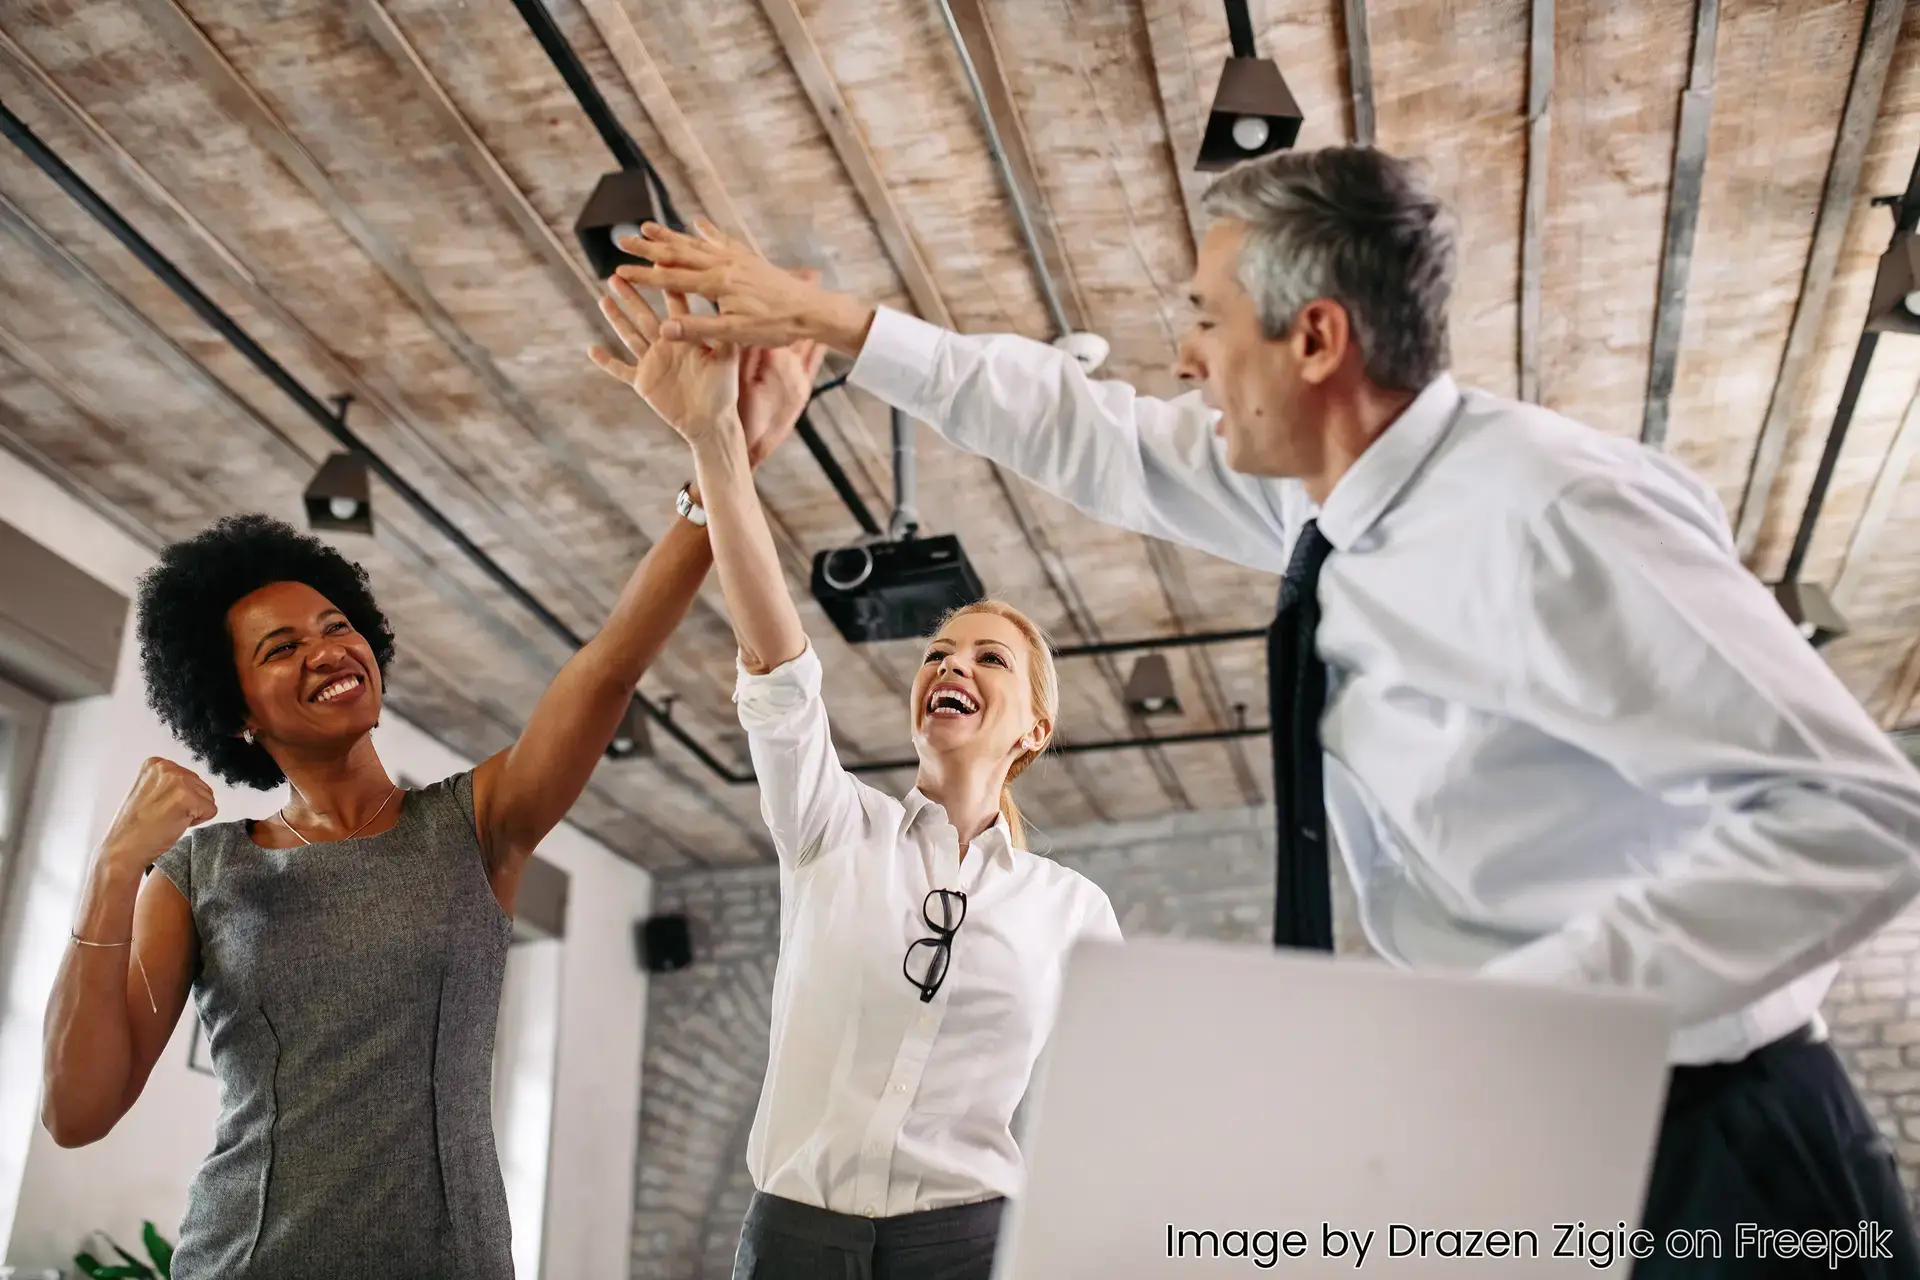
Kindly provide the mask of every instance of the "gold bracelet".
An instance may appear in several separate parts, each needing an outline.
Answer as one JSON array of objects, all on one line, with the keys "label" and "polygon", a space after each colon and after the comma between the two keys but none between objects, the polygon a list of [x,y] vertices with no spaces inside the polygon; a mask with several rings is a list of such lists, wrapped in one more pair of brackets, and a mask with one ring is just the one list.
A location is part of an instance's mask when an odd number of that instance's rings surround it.
[{"label": "gold bracelet", "polygon": [[[132,939],[116,943],[106,943],[87,940],[70,931],[70,938],[73,943],[84,946],[107,949],[114,949],[133,946]],[[136,948],[133,953],[136,964],[140,972],[149,997],[150,1008],[156,1015],[158,1010],[149,979],[143,963]]]}]

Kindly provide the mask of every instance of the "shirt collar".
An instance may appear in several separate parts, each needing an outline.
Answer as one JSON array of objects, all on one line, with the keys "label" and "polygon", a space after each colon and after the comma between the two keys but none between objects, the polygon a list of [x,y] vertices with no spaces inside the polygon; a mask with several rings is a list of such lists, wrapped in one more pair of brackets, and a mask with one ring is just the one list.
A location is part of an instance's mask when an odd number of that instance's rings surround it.
[{"label": "shirt collar", "polygon": [[[994,823],[970,843],[970,852],[982,855],[1009,868],[1012,864],[1014,848],[1009,827],[1003,813],[996,815]],[[936,810],[945,821],[944,808],[929,798],[916,785],[902,801],[905,814],[903,830],[910,830],[927,809]]]},{"label": "shirt collar", "polygon": [[1461,402],[1461,392],[1451,376],[1444,373],[1428,384],[1361,454],[1338,481],[1317,516],[1319,530],[1335,549],[1347,549],[1370,529],[1402,493],[1442,438]]}]

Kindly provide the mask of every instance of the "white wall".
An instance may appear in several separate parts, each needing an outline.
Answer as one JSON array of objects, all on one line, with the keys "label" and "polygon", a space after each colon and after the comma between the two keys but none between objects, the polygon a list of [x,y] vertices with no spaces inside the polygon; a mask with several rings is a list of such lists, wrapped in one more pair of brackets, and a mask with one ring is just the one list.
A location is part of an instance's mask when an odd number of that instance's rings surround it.
[{"label": "white wall", "polygon": [[[174,1239],[192,1174],[209,1148],[219,1103],[217,1081],[188,1068],[191,1004],[138,1104],[105,1141],[75,1151],[57,1148],[38,1125],[41,1019],[70,926],[89,851],[106,830],[142,759],[159,754],[196,768],[144,704],[131,625],[114,694],[57,707],[33,790],[11,912],[13,944],[0,960],[7,981],[0,1009],[0,1258],[19,1267],[64,1267],[89,1231],[104,1229],[135,1250],[141,1221],[149,1218]],[[584,833],[563,823],[538,852],[570,877],[566,938],[561,948],[547,1204],[542,1242],[544,1276],[623,1275],[626,1269],[647,985],[632,945],[632,925],[649,913],[651,878]],[[153,560],[147,549],[12,455],[0,450],[0,516],[130,599],[138,576]],[[389,770],[425,783],[472,765],[390,712],[374,737]],[[282,797],[221,786],[211,778],[220,806],[217,820],[269,814]]]}]

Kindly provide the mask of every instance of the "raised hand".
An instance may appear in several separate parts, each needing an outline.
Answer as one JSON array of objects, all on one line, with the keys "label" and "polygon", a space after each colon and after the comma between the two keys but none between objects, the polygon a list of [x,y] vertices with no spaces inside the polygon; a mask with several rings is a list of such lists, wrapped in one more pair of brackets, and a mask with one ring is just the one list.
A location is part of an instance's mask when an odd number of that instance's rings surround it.
[{"label": "raised hand", "polygon": [[116,816],[101,847],[106,858],[121,866],[143,869],[178,842],[190,828],[213,819],[218,807],[210,786],[192,771],[166,759],[155,757],[144,761],[135,783]]},{"label": "raised hand", "polygon": [[652,266],[627,265],[617,268],[617,276],[637,285],[705,297],[721,312],[716,316],[672,315],[661,329],[664,338],[730,342],[742,346],[783,347],[808,338],[850,354],[858,353],[874,311],[849,296],[826,291],[816,281],[779,267],[725,235],[706,220],[698,220],[699,236],[685,235],[651,222],[642,226],[643,239],[623,242],[623,249],[649,260]]},{"label": "raised hand", "polygon": [[745,430],[750,462],[756,467],[787,439],[810,400],[815,376],[827,350],[817,342],[801,341],[783,348],[748,348],[741,355],[739,411]]},{"label": "raised hand", "polygon": [[[731,344],[690,341],[661,341],[661,319],[632,285],[616,277],[610,283],[614,297],[600,299],[601,311],[636,362],[629,365],[599,345],[589,351],[593,362],[606,373],[630,386],[692,446],[723,432],[738,429],[739,356]],[[686,295],[669,292],[666,297],[668,319],[688,316]]]}]

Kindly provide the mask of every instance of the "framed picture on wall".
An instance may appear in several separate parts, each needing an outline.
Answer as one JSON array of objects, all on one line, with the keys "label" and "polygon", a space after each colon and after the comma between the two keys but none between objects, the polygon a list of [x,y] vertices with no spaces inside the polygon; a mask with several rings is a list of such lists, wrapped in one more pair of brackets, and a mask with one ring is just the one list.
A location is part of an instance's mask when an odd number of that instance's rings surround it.
[{"label": "framed picture on wall", "polygon": [[211,1076],[215,1074],[204,1039],[204,1033],[201,1021],[195,1012],[189,1008],[188,1012],[192,1019],[188,1060],[189,1069]]}]

